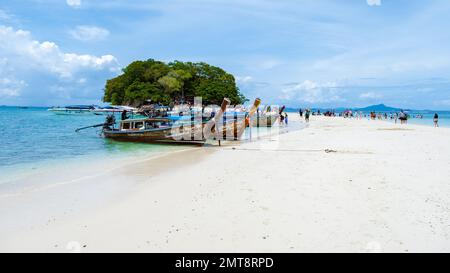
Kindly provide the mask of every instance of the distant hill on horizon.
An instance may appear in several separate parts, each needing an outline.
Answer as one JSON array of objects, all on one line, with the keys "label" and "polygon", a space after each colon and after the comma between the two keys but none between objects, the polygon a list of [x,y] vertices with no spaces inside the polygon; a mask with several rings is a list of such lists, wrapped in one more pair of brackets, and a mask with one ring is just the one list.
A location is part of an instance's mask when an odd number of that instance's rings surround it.
[{"label": "distant hill on horizon", "polygon": [[[382,112],[397,112],[403,110],[399,108],[398,108],[387,106],[384,104],[380,104],[376,105],[372,105],[367,107],[362,108],[358,108],[355,110],[367,112],[369,111]],[[403,109],[404,110],[409,110],[407,109]]]},{"label": "distant hill on horizon", "polygon": [[[317,110],[321,110],[322,112],[327,111],[332,109],[333,110],[337,112],[341,112],[350,109],[358,111],[369,112],[373,111],[376,112],[398,112],[402,110],[409,111],[413,111],[410,109],[406,109],[398,108],[387,106],[384,104],[379,104],[375,105],[371,105],[366,107],[361,108],[353,107],[345,107],[327,108],[323,108],[321,107],[317,108],[313,108],[311,109]],[[287,107],[286,110],[290,112],[297,112],[298,108]]]}]

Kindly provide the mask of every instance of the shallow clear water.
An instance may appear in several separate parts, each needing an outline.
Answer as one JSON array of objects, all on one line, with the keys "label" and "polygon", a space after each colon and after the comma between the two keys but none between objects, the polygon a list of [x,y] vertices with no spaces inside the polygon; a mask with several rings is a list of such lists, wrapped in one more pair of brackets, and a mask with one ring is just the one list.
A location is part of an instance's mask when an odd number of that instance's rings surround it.
[{"label": "shallow clear water", "polygon": [[[439,126],[442,127],[450,127],[450,112],[448,111],[439,111],[435,112],[431,111],[422,111],[418,112],[409,112],[408,114],[409,116],[408,123],[413,124],[423,125],[430,126],[434,126],[434,123],[433,118],[435,113],[437,113],[439,117]],[[421,115],[424,117],[422,118],[417,118],[417,115]],[[365,114],[369,115],[371,113],[365,113]],[[393,122],[393,120],[388,119],[388,120]],[[388,111],[388,118],[390,113]]]},{"label": "shallow clear water", "polygon": [[105,117],[91,114],[69,115],[59,115],[49,112],[44,108],[34,108],[0,107],[0,125],[2,129],[0,139],[0,173],[4,174],[9,171],[18,171],[50,165],[63,161],[67,163],[71,161],[107,160],[129,155],[144,155],[180,149],[182,147],[120,142],[116,142],[100,137],[100,128],[89,129],[76,133],[75,129],[86,126],[103,123]]},{"label": "shallow clear water", "polygon": [[[409,123],[416,124],[431,126],[434,126],[433,118],[435,112],[428,112],[420,113],[423,117],[422,119],[416,118],[414,117],[419,113],[412,113],[411,112],[411,117],[408,121]],[[439,116],[439,126],[444,127],[450,127],[450,112],[437,112]]]},{"label": "shallow clear water", "polygon": [[[127,157],[149,156],[171,151],[186,150],[186,146],[165,145],[123,142],[118,142],[106,139],[100,136],[101,128],[88,129],[78,132],[74,132],[78,128],[103,123],[106,116],[99,116],[89,113],[85,114],[61,115],[50,112],[45,108],[38,108],[0,107],[0,125],[2,129],[0,139],[0,183],[9,181],[19,173],[27,173],[45,169],[59,170],[57,168],[78,168],[78,166],[87,166],[91,163],[106,162],[112,162]],[[255,139],[280,132],[276,128],[253,128],[251,136]],[[243,137],[244,141],[250,139],[250,133],[248,129]],[[294,130],[296,126],[292,124],[287,128]]]},{"label": "shallow clear water", "polygon": [[[135,156],[157,154],[163,152],[185,149],[186,147],[163,145],[117,142],[105,139],[100,136],[100,128],[89,129],[76,133],[75,129],[86,126],[102,123],[105,117],[91,114],[71,115],[58,115],[48,111],[44,108],[0,107],[0,125],[2,129],[0,137],[0,173],[2,177],[8,173],[56,165],[61,162],[67,164],[71,162],[77,163],[104,160],[119,159],[124,156]],[[435,112],[422,112],[424,119],[410,118],[409,123],[433,126],[432,118]],[[441,127],[450,127],[450,112],[438,112],[440,117],[439,122]],[[253,138],[261,135],[272,134],[273,129],[263,128],[253,128]],[[243,139],[249,139],[248,130]],[[409,113],[413,117],[418,113]],[[296,124],[290,124],[291,128]]]}]

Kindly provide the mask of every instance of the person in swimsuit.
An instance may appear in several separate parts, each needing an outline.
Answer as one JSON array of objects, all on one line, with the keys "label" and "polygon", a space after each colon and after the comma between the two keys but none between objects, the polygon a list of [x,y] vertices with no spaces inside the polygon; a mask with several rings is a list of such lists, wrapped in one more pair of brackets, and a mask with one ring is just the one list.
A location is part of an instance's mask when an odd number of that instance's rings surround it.
[{"label": "person in swimsuit", "polygon": [[439,117],[437,113],[435,113],[434,116],[433,120],[434,122],[435,127],[439,127],[438,122]]}]

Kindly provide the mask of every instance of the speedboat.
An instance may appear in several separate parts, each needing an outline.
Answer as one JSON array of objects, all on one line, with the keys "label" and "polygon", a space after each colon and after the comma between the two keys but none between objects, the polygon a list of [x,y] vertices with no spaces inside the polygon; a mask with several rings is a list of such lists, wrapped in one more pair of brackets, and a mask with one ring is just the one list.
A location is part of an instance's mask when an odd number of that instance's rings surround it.
[{"label": "speedboat", "polygon": [[116,113],[120,113],[126,110],[127,112],[134,113],[136,112],[136,108],[131,107],[127,106],[106,106],[104,107],[98,107],[92,110],[92,113],[96,115],[107,115]]},{"label": "speedboat", "polygon": [[102,107],[94,105],[70,105],[72,106],[58,107],[53,107],[47,110],[56,114],[64,115],[81,114],[107,115],[111,114],[120,113],[125,110],[130,113],[135,113],[137,109],[132,107],[126,106],[108,106]]},{"label": "speedboat", "polygon": [[70,105],[72,106],[60,107],[53,107],[47,110],[51,112],[61,115],[80,114],[90,114],[95,108],[95,106],[91,105]]}]

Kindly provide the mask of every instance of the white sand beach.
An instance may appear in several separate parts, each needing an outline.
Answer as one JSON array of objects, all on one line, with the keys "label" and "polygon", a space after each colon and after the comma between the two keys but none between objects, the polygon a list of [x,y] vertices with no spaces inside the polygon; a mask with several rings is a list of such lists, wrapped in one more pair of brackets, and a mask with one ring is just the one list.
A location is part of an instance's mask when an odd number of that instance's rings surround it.
[{"label": "white sand beach", "polygon": [[[304,129],[240,144],[230,143],[221,147],[193,148],[138,162],[125,161],[119,166],[91,177],[87,176],[81,180],[44,189],[0,197],[0,252],[7,252],[203,252],[450,252],[450,129],[410,125],[396,125],[387,122],[337,118],[312,117],[310,125]],[[298,115],[290,114],[291,123],[300,122]],[[113,193],[109,195],[103,191],[109,187]]]}]

